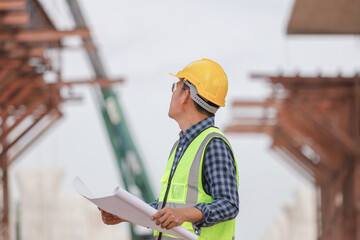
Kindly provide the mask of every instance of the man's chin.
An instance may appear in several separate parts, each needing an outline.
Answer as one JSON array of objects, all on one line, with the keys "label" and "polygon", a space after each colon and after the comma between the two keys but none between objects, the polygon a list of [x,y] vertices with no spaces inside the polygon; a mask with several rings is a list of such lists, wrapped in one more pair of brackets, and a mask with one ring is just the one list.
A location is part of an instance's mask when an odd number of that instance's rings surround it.
[{"label": "man's chin", "polygon": [[171,113],[169,112],[168,111],[168,116],[173,119],[173,117]]}]

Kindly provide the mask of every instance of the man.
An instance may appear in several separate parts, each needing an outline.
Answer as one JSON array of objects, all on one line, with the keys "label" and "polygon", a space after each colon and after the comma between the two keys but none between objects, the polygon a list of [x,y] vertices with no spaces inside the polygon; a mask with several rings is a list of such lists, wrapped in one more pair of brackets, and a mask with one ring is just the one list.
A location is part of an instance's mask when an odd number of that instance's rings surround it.
[{"label": "man", "polygon": [[[214,116],[220,105],[225,107],[225,99],[228,87],[227,77],[220,65],[210,59],[203,59],[192,62],[174,76],[179,78],[179,82],[173,84],[171,101],[168,115],[178,123],[181,130],[179,139],[175,144],[170,154],[162,180],[162,186],[159,199],[149,204],[159,210],[151,219],[163,228],[169,229],[181,225],[198,235],[199,239],[214,240],[222,239],[227,240],[235,239],[235,218],[239,212],[238,183],[238,178],[236,162],[230,144],[221,131],[214,126]],[[115,224],[125,221],[102,210],[102,218],[105,224]],[[177,239],[177,238],[154,231],[154,239]]]}]

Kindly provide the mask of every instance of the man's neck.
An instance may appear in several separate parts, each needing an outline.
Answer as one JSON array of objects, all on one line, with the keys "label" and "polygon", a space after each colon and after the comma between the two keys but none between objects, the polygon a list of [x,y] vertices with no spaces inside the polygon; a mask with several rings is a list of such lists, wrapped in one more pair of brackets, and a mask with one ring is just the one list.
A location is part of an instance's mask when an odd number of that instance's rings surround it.
[{"label": "man's neck", "polygon": [[187,118],[188,117],[184,117],[184,118],[177,121],[182,132],[184,132],[189,128],[203,120],[208,117],[208,116],[202,114],[198,114],[191,116]]}]

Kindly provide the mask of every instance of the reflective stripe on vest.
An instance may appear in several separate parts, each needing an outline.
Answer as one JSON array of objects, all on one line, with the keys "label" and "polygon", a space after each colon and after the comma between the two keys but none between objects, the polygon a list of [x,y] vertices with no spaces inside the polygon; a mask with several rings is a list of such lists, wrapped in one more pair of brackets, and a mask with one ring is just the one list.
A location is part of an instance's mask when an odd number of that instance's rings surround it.
[{"label": "reflective stripe on vest", "polygon": [[[185,164],[190,163],[191,159],[192,159],[191,165],[189,169],[183,165],[179,168],[187,170],[182,174],[188,174],[187,183],[177,182],[175,184],[172,180],[166,204],[166,206],[173,208],[179,208],[195,206],[197,203],[202,202],[209,203],[213,201],[212,197],[204,192],[202,185],[202,165],[204,153],[207,146],[211,139],[218,138],[222,139],[229,147],[231,150],[231,146],[225,136],[217,128],[211,127],[199,134],[196,138],[198,141],[194,143],[195,140],[189,145],[178,164],[180,166],[181,163]],[[206,240],[219,239],[230,240],[234,238],[235,224],[235,220],[224,221],[211,227],[201,228],[201,234],[199,239],[208,239]],[[166,184],[168,180],[171,169],[173,163],[178,142],[176,142],[171,152],[164,176],[162,179],[163,185]],[[157,208],[160,210],[163,202],[165,187],[163,186],[161,192]],[[180,239],[164,234],[161,239],[163,240],[168,239]],[[192,223],[184,223],[186,228],[193,232]],[[154,231],[154,239],[157,239],[158,232]],[[238,182],[237,166],[236,169],[237,184]],[[216,234],[210,229],[218,230]],[[175,182],[177,177],[175,176],[177,169],[174,174]],[[229,236],[224,238],[224,234]],[[199,140],[203,139],[199,144]],[[187,157],[186,161],[183,157]],[[190,154],[185,152],[190,151]],[[236,165],[236,163],[234,156],[233,157]]]}]

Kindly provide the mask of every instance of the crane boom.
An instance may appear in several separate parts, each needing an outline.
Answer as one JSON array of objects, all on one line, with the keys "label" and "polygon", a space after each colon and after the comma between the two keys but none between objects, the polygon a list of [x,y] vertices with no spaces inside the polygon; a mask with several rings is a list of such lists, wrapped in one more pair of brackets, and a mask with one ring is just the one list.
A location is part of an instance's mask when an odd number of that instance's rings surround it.
[{"label": "crane boom", "polygon": [[[138,151],[137,150],[127,124],[125,116],[123,112],[116,94],[110,87],[103,88],[95,87],[96,98],[101,110],[103,118],[112,146],[125,188],[129,192],[140,197],[146,202],[150,202],[154,200],[154,195],[147,176],[142,160]],[[87,54],[96,77],[103,78],[107,78],[105,70],[97,50],[95,49],[86,49]],[[67,0],[68,5],[75,22],[77,28],[87,28],[86,22],[78,3],[77,0]],[[132,240],[148,239],[152,239],[152,234],[146,233],[138,233],[131,224]],[[94,44],[91,36],[88,38],[82,38],[83,44],[93,46]]]}]

